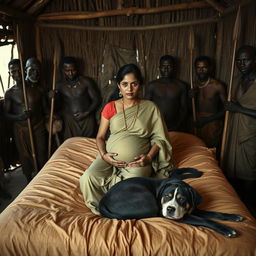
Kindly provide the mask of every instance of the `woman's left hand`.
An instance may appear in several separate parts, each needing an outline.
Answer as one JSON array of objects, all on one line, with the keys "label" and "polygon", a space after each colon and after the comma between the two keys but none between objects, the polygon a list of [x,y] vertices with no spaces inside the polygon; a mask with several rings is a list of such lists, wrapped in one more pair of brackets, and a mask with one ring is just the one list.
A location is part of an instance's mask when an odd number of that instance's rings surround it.
[{"label": "woman's left hand", "polygon": [[134,160],[135,161],[130,162],[128,165],[128,167],[143,167],[147,165],[151,164],[152,160],[152,159],[149,155],[143,154],[140,155],[135,157]]}]

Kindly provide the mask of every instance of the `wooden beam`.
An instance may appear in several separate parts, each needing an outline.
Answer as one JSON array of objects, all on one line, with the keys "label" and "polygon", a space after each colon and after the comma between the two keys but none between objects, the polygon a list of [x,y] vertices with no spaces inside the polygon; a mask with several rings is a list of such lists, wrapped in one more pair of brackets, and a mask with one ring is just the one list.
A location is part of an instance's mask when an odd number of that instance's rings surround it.
[{"label": "wooden beam", "polygon": [[211,23],[215,23],[219,21],[218,17],[214,16],[214,17],[203,19],[175,23],[163,24],[147,26],[140,26],[120,27],[110,27],[96,26],[98,27],[92,26],[83,26],[79,25],[63,24],[55,24],[39,22],[37,23],[39,27],[53,28],[74,29],[82,30],[101,31],[135,31],[148,30],[161,29],[179,27],[195,25]]},{"label": "wooden beam", "polygon": [[256,0],[240,0],[238,3],[231,6],[225,9],[224,14],[223,12],[222,16],[225,16],[229,14],[238,10],[239,6],[242,7],[251,3],[255,1]]},{"label": "wooden beam", "polygon": [[134,8],[136,7],[113,10],[97,12],[73,12],[53,13],[45,14],[38,16],[37,20],[41,21],[46,20],[44,21],[55,20],[69,20],[90,19],[110,16],[114,16],[123,15],[129,16],[137,14],[154,14],[158,13],[174,11],[183,10],[203,8],[209,8],[209,4],[204,1],[196,1],[198,2],[194,2],[177,4],[166,6],[155,8]]},{"label": "wooden beam", "polygon": [[35,4],[32,5],[27,11],[27,13],[32,14],[32,15],[35,14],[42,8],[49,3],[50,0],[39,0],[41,1],[36,1]]},{"label": "wooden beam", "polygon": [[0,4],[0,13],[4,15],[12,17],[14,19],[24,19],[29,20],[34,18],[28,14],[27,14],[23,12],[18,11],[12,8],[10,8]]},{"label": "wooden beam", "polygon": [[225,8],[214,0],[206,0],[206,2],[216,10],[221,13],[223,13],[225,10]]}]

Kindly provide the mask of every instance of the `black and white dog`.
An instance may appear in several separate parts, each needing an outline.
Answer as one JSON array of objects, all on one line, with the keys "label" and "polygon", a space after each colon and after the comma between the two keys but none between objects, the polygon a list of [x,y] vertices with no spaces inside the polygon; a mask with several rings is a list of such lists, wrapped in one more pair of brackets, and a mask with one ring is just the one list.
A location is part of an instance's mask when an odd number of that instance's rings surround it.
[{"label": "black and white dog", "polygon": [[235,214],[231,214],[206,211],[197,209],[197,205],[201,202],[201,197],[193,188],[186,183],[181,179],[201,177],[202,173],[195,169],[191,168],[182,168],[180,169],[176,169],[171,172],[170,178],[162,179],[146,178],[142,177],[130,178],[115,184],[106,194],[101,200],[99,204],[99,210],[102,216],[109,218],[122,219],[138,219],[163,216],[163,217],[183,223],[190,224],[196,226],[204,226],[222,234],[227,237],[236,237],[237,233],[235,230],[222,224],[209,220],[213,218],[238,222],[243,220],[242,216]]}]

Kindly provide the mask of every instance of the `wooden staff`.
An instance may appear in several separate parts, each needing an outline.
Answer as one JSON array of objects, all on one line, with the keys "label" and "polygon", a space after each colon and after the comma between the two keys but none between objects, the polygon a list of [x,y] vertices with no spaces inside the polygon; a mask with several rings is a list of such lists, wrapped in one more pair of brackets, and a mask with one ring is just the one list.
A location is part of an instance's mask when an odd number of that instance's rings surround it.
[{"label": "wooden staff", "polygon": [[[189,44],[190,62],[190,87],[192,91],[194,89],[193,84],[193,53],[195,46],[195,41],[193,29],[191,27],[189,37]],[[196,119],[196,112],[195,103],[195,99],[196,98],[192,97],[192,106],[193,120],[195,125]],[[194,125],[194,134],[196,134],[196,128]]]},{"label": "wooden staff", "polygon": [[[48,145],[48,159],[50,158],[51,154],[52,135],[53,122],[54,106],[54,98],[56,97],[52,97],[51,100],[50,118],[49,119],[49,128]],[[52,89],[53,93],[55,91],[56,85],[56,81],[57,63],[57,50],[55,47],[54,54],[53,67],[54,65],[53,72]]]},{"label": "wooden staff", "polygon": [[[227,101],[230,102],[231,100],[232,92],[232,88],[234,71],[235,57],[237,45],[237,43],[240,31],[241,23],[240,10],[240,6],[239,6],[236,17],[236,19],[233,32],[233,45],[232,62],[230,80],[228,92]],[[223,163],[225,150],[227,134],[228,123],[229,117],[229,111],[226,111],[225,114],[224,126],[222,140],[221,148],[220,163],[221,167],[223,167]]]},{"label": "wooden staff", "polygon": [[[13,42],[11,50],[11,55],[10,62],[13,58],[14,52],[14,48],[15,44]],[[10,88],[10,72],[8,75],[8,87],[6,88]]]},{"label": "wooden staff", "polygon": [[2,79],[1,74],[0,76],[0,81],[3,93],[4,95],[5,93],[5,91]]},{"label": "wooden staff", "polygon": [[[16,31],[17,43],[18,51],[20,62],[21,73],[22,79],[23,97],[24,97],[25,111],[29,111],[29,109],[27,97],[25,81],[24,74],[23,61],[21,49],[21,44],[20,40],[19,29],[18,25],[16,25]],[[38,168],[36,156],[35,151],[33,136],[32,131],[31,120],[29,116],[27,119],[29,134],[31,146],[31,148],[33,160],[35,171],[38,172]]]}]

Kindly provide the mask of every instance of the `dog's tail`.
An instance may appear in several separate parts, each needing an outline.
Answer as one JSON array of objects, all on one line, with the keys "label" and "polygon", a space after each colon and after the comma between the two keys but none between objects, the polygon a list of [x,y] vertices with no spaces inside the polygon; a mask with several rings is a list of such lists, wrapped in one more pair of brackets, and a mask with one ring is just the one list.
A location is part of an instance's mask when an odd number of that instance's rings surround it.
[{"label": "dog's tail", "polygon": [[179,168],[177,169],[171,170],[169,173],[169,178],[175,178],[181,180],[189,178],[197,178],[202,176],[203,172],[196,170],[198,169],[192,168]]}]

